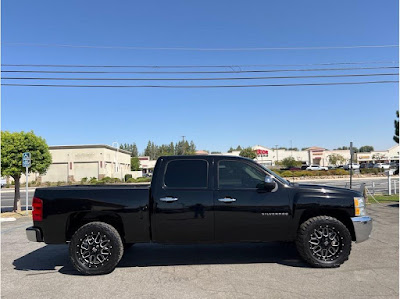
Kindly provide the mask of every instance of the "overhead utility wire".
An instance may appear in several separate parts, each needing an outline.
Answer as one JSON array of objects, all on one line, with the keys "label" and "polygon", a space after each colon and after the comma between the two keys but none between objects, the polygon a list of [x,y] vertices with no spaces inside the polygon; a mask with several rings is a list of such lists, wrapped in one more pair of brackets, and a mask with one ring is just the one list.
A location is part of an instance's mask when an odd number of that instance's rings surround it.
[{"label": "overhead utility wire", "polygon": [[231,74],[238,73],[261,73],[284,72],[292,72],[315,71],[336,71],[359,70],[365,70],[388,69],[398,69],[398,66],[385,66],[383,67],[367,67],[345,68],[327,68],[305,69],[289,69],[267,70],[241,70],[233,71],[235,70],[227,71],[59,71],[25,70],[2,70],[1,73],[49,73],[72,74],[220,74],[227,73]]},{"label": "overhead utility wire", "polygon": [[364,81],[360,82],[342,82],[320,83],[304,83],[282,84],[271,84],[249,85],[216,85],[212,86],[208,85],[188,86],[180,85],[176,86],[160,85],[136,85],[138,86],[130,85],[61,85],[39,84],[10,84],[6,83],[0,85],[5,86],[10,86],[19,87],[23,86],[28,87],[73,87],[96,88],[234,88],[257,87],[281,87],[304,86],[315,86],[338,85],[353,85],[370,84],[393,83],[398,83],[398,81]]},{"label": "overhead utility wire", "polygon": [[158,69],[165,68],[230,68],[253,67],[260,67],[295,66],[313,66],[336,65],[351,65],[374,64],[389,64],[398,63],[398,61],[369,61],[365,62],[338,62],[320,63],[298,64],[264,64],[242,65],[177,65],[89,65],[57,64],[2,64],[2,66],[9,67],[50,67],[73,68],[154,68]]},{"label": "overhead utility wire", "polygon": [[358,77],[381,76],[398,76],[398,73],[376,73],[374,74],[357,74],[335,75],[322,75],[300,76],[286,76],[252,77],[237,77],[215,78],[73,78],[41,77],[2,77],[3,80],[61,80],[98,81],[199,81],[228,80],[252,80],[275,79],[290,79],[313,78],[323,78],[346,77]]},{"label": "overhead utility wire", "polygon": [[340,46],[327,46],[305,47],[260,47],[238,48],[207,48],[185,47],[142,47],[120,46],[99,46],[83,45],[61,44],[51,44],[29,43],[17,43],[3,42],[2,45],[11,46],[25,46],[48,47],[55,47],[78,48],[108,49],[115,49],[138,50],[162,50],[185,51],[256,51],[279,50],[316,50],[339,49],[351,49],[374,48],[392,48],[399,47],[399,45],[362,45]]}]

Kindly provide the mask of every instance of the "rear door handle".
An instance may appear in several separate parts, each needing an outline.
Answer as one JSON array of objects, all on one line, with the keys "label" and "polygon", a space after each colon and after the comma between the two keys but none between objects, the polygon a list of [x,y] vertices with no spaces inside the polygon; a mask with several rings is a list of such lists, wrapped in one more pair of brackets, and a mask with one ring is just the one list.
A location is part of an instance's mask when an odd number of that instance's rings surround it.
[{"label": "rear door handle", "polygon": [[221,198],[217,200],[221,202],[228,203],[234,202],[237,200],[234,198],[230,198],[224,197],[226,198]]},{"label": "rear door handle", "polygon": [[168,202],[173,202],[178,200],[178,198],[174,197],[164,197],[159,199],[161,200],[159,201]]}]

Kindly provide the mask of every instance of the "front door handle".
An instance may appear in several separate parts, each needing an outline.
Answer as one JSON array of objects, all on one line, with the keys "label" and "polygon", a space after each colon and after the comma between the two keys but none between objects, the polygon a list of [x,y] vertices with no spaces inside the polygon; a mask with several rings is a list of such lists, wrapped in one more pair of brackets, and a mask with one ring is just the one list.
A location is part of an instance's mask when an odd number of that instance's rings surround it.
[{"label": "front door handle", "polygon": [[221,202],[228,203],[234,202],[237,200],[234,198],[230,198],[224,197],[226,198],[221,198],[217,200]]},{"label": "front door handle", "polygon": [[168,202],[173,202],[178,200],[178,198],[174,197],[164,197],[159,199],[161,200],[159,201]]}]

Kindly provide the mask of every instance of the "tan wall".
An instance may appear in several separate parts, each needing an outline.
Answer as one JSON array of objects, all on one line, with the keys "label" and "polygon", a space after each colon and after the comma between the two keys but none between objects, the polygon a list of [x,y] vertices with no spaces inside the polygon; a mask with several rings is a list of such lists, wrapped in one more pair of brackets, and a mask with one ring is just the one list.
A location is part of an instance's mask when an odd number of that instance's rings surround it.
[{"label": "tan wall", "polygon": [[[52,163],[44,175],[32,174],[29,175],[29,181],[33,181],[39,178],[42,182],[75,181],[79,181],[86,176],[89,180],[92,177],[100,179],[106,176],[123,179],[125,174],[130,173],[130,154],[105,147],[84,147],[78,146],[75,148],[60,147],[54,148],[50,147],[50,152],[52,156]],[[24,174],[21,178],[21,182],[25,183],[25,177]]]}]

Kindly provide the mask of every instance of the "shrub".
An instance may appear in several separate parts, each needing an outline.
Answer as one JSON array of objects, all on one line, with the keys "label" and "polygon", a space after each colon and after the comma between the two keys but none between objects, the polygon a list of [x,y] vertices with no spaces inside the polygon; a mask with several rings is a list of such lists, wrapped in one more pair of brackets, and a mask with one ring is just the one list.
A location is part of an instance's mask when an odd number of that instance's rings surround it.
[{"label": "shrub", "polygon": [[85,177],[81,179],[80,183],[83,184],[87,183],[88,178],[86,177]]},{"label": "shrub", "polygon": [[132,179],[132,175],[130,174],[126,174],[124,177],[124,181],[127,182],[131,177]]},{"label": "shrub", "polygon": [[367,174],[369,173],[376,174],[380,173],[384,171],[384,169],[378,168],[369,168],[365,169],[366,168],[360,170],[361,174]]},{"label": "shrub", "polygon": [[96,184],[98,180],[96,179],[98,178],[92,177],[89,181],[90,184]]},{"label": "shrub", "polygon": [[136,182],[150,182],[152,178],[150,177],[140,177],[136,179]]},{"label": "shrub", "polygon": [[283,171],[281,174],[281,176],[286,177],[292,177],[294,173],[295,172],[289,171]]}]

